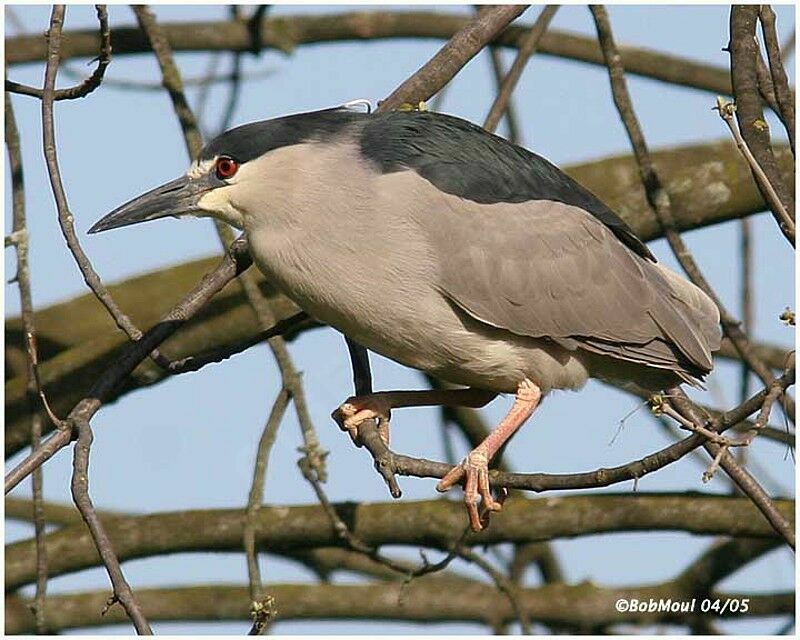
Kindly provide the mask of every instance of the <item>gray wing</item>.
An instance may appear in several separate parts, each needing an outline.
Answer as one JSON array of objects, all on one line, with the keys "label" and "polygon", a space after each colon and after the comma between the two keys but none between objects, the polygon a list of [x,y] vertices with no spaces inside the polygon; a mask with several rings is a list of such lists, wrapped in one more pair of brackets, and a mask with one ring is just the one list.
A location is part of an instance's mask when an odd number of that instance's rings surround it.
[{"label": "gray wing", "polygon": [[463,203],[448,207],[451,224],[440,223],[433,231],[440,268],[439,289],[456,305],[481,322],[525,336],[550,338],[572,349],[577,347],[621,359],[671,370],[699,378],[712,369],[711,351],[719,347],[718,315],[715,305],[697,288],[660,266],[642,259],[622,244],[602,223],[579,208],[557,202],[541,200],[485,206]]}]

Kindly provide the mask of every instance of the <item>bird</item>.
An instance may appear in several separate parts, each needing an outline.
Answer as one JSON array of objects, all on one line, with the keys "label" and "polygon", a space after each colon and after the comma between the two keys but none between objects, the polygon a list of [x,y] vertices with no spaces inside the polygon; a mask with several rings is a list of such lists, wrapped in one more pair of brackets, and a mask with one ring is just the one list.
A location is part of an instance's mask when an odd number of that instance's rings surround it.
[{"label": "bird", "polygon": [[244,231],[256,266],[272,284],[316,320],[329,325],[370,350],[459,387],[433,390],[381,391],[349,398],[333,412],[335,420],[353,435],[365,420],[376,419],[387,442],[392,408],[427,405],[483,406],[500,394],[514,394],[513,405],[496,429],[436,484],[440,492],[462,484],[470,527],[479,532],[488,513],[501,510],[501,500],[493,497],[488,472],[490,461],[553,389],[579,390],[590,377],[654,393],[684,383],[699,387],[713,368],[712,353],[720,347],[719,309],[701,289],[659,263],[633,230],[595,195],[543,157],[456,116],[421,110],[363,113],[346,105],[240,125],[209,141],[185,174],[118,207],[88,229],[93,233],[169,216],[213,217]]}]

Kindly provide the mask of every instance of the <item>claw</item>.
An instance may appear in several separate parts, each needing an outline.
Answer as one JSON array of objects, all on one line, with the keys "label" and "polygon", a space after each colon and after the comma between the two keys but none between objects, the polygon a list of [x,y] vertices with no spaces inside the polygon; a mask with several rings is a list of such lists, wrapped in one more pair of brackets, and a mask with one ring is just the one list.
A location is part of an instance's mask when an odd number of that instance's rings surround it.
[{"label": "claw", "polygon": [[502,500],[496,501],[492,495],[488,473],[488,456],[478,447],[469,454],[462,463],[456,466],[440,480],[436,487],[437,491],[443,492],[464,480],[464,499],[467,507],[471,529],[476,532],[483,530],[484,525],[478,507],[479,499],[487,514],[491,512],[496,512],[502,510]]},{"label": "claw", "polygon": [[369,398],[350,398],[337,408],[331,415],[334,420],[342,430],[348,432],[353,442],[358,443],[358,429],[363,422],[373,419],[378,421],[378,433],[385,444],[389,446],[391,409],[387,404],[378,400]]}]

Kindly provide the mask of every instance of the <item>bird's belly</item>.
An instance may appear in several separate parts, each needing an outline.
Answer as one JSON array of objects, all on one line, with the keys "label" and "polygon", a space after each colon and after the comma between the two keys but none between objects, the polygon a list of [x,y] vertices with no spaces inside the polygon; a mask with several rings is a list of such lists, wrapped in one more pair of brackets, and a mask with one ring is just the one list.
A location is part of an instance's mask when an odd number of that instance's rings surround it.
[{"label": "bird's belly", "polygon": [[328,274],[322,269],[309,276],[301,270],[275,270],[257,259],[256,263],[273,283],[314,318],[335,328],[365,347],[386,357],[453,383],[501,392],[515,392],[520,381],[527,377],[535,382],[546,394],[553,388],[575,389],[581,387],[587,379],[587,371],[575,352],[569,352],[544,339],[526,338],[484,325],[465,316],[434,289],[408,288],[409,278],[403,278],[402,284],[381,279],[383,295],[362,291],[362,279],[356,275]]},{"label": "bird's belly", "polygon": [[305,229],[305,236],[292,238],[286,233],[272,233],[265,229],[247,229],[256,264],[271,282],[314,318],[332,326],[367,348],[398,362],[451,382],[501,392],[515,392],[520,381],[527,377],[547,392],[553,388],[576,389],[584,384],[588,374],[577,352],[569,352],[548,340],[523,337],[475,320],[450,303],[436,287],[438,277],[435,264],[426,247],[419,244],[420,234],[387,233],[385,229],[363,230],[361,237],[395,238],[395,244],[384,242],[380,252],[358,243],[358,238],[331,226],[317,233],[316,239]]}]

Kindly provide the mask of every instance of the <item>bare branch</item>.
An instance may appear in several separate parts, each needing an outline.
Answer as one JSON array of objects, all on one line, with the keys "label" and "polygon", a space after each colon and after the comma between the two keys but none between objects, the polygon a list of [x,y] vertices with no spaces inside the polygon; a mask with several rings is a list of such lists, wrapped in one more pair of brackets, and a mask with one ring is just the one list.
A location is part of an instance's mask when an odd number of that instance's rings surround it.
[{"label": "bare branch", "polygon": [[[53,99],[57,101],[62,100],[70,100],[85,97],[101,85],[106,69],[110,63],[112,50],[110,30],[108,23],[107,5],[96,5],[97,16],[99,21],[100,51],[97,66],[91,75],[78,85],[65,89],[55,90]],[[5,84],[5,91],[39,98],[43,98],[43,90],[38,88],[20,84],[6,79]]]},{"label": "bare branch", "polygon": [[77,420],[78,439],[74,449],[72,485],[72,497],[90,531],[95,548],[105,566],[113,587],[113,594],[109,602],[119,602],[124,608],[134,625],[139,635],[152,635],[152,631],[137,600],[124,576],[110,539],[95,510],[88,492],[89,484],[88,474],[90,450],[93,438],[91,427],[87,421]]},{"label": "bare branch", "polygon": [[761,166],[757,161],[740,131],[733,121],[733,115],[736,110],[734,103],[725,102],[722,98],[718,98],[716,109],[729,128],[739,149],[747,160],[757,184],[764,195],[769,206],[779,223],[780,228],[789,241],[794,245],[796,232],[794,221],[787,210]]},{"label": "bare branch", "polygon": [[[508,140],[516,144],[520,143],[521,139],[520,126],[512,98],[510,95],[503,112],[508,130]],[[506,73],[503,67],[502,50],[499,46],[489,45],[487,48],[497,89],[499,91],[504,77]],[[435,97],[442,95],[443,89]],[[432,108],[435,112],[437,109]]]},{"label": "bare branch", "polygon": [[[207,301],[240,273],[252,264],[245,241],[240,238],[232,246],[217,269],[204,277],[198,285],[156,325],[134,343],[129,344],[123,352],[104,373],[96,380],[87,394],[70,412],[66,422],[71,424],[78,419],[89,420],[127,377],[146,356],[203,307]],[[5,476],[5,492],[7,493],[29,474],[69,443],[71,436],[70,430],[62,429],[45,441],[37,451],[30,454]]]},{"label": "bare branch", "polygon": [[258,446],[251,487],[245,514],[245,521],[243,529],[243,541],[247,562],[250,590],[250,599],[252,603],[262,600],[266,594],[263,591],[257,552],[255,545],[255,527],[264,496],[264,486],[270,453],[276,437],[279,426],[289,402],[289,395],[286,389],[281,389],[274,402]]},{"label": "bare branch", "polygon": [[[73,499],[91,532],[96,547],[105,565],[114,590],[113,598],[122,604],[139,634],[153,634],[122,572],[110,542],[94,510],[88,491],[88,476],[89,454],[92,438],[91,428],[87,420],[79,419],[71,424],[77,428],[78,438],[74,451],[74,463],[72,485]],[[55,5],[52,11],[48,36],[48,55],[42,99],[42,114],[44,149],[51,183],[58,207],[62,231],[87,281],[93,280],[96,287],[99,283],[101,288],[93,289],[99,298],[104,293],[96,275],[75,237],[72,217],[68,210],[57,163],[54,137],[53,104],[55,82],[60,61],[59,50],[65,12],[64,5]],[[109,310],[113,309],[113,303],[106,292],[105,297],[112,305]],[[72,429],[61,427],[60,434]],[[36,448],[32,455],[43,449]]]},{"label": "bare branch", "polygon": [[773,380],[772,372],[756,355],[740,325],[723,305],[719,297],[706,279],[675,227],[670,196],[663,184],[654,166],[628,92],[620,57],[615,45],[606,10],[600,5],[591,7],[598,32],[598,37],[607,62],[614,101],[632,145],[649,204],[662,226],[664,234],[678,261],[692,281],[712,299],[719,309],[722,327],[739,352],[743,360],[761,378],[765,385],[770,385]]},{"label": "bare branch", "polygon": [[695,560],[678,576],[677,581],[685,583],[695,594],[705,596],[709,594],[714,586],[746,565],[778,547],[781,542],[777,539],[758,539],[737,538],[733,539],[719,539]]},{"label": "bare branch", "polygon": [[[44,153],[49,177],[58,213],[59,225],[68,247],[87,285],[106,309],[120,329],[126,333],[131,340],[141,339],[141,332],[120,308],[111,296],[82,248],[75,232],[74,219],[69,207],[61,178],[57,155],[55,140],[54,106],[53,101],[55,80],[60,62],[60,38],[48,38],[48,61],[45,80],[50,79],[51,91],[46,88],[42,91],[42,120]],[[150,356],[157,362],[162,361],[160,354],[156,351]]]},{"label": "bare branch", "polygon": [[[770,142],[769,127],[765,120],[758,91],[757,68],[757,58],[760,54],[755,37],[759,9],[759,5],[736,5],[731,7],[730,22],[730,39],[729,48],[731,60],[731,76],[736,106],[736,114],[741,134],[746,143],[789,216],[794,226],[794,215],[795,203],[787,185],[781,178]],[[787,227],[783,217],[773,208],[773,204],[768,200],[779,227],[790,242],[794,245],[794,237],[793,230]],[[759,188],[763,188],[757,177]]]},{"label": "bare branch", "polygon": [[[10,94],[5,92],[5,135],[11,179],[13,216],[12,233],[21,238],[15,245],[17,262],[15,279],[19,287],[22,322],[25,337],[26,367],[25,371],[27,408],[30,418],[31,447],[34,452],[40,445],[42,433],[42,418],[37,409],[38,397],[48,407],[39,379],[35,346],[36,333],[29,264],[29,238],[26,219],[24,180],[20,139]],[[38,468],[32,475],[32,511],[36,544],[37,572],[36,590],[33,604],[37,634],[48,634],[45,609],[45,602],[48,570],[46,548],[44,543],[45,523],[43,508],[43,472]]]},{"label": "bare branch", "polygon": [[[320,15],[311,15],[276,17],[262,20],[259,42],[264,49],[273,49],[288,53],[301,45],[350,41],[375,41],[392,38],[436,38],[447,40],[471,22],[470,17],[432,12],[376,11]],[[726,95],[731,95],[730,75],[727,69],[638,47],[624,46],[620,50],[626,69],[631,73],[673,84]],[[165,24],[163,28],[174,51],[249,51],[252,45],[252,36],[238,25],[224,21]],[[595,39],[568,32],[555,30],[545,34],[539,45],[540,54],[560,57],[604,67],[603,56]],[[7,40],[7,63],[11,65],[45,59],[45,49],[38,35],[13,36]],[[91,31],[77,30],[65,34],[63,58],[93,56],[98,48],[97,34]],[[140,30],[134,27],[121,27],[114,30],[115,54],[120,55],[149,52],[150,46]],[[512,25],[496,37],[495,44],[518,49],[530,27]]]},{"label": "bare branch", "polygon": [[[462,543],[469,546],[514,542],[528,542],[601,533],[648,530],[659,531],[683,531],[696,534],[778,539],[776,532],[747,498],[697,494],[602,494],[561,496],[544,499],[509,499],[501,513],[493,515],[492,526],[477,534],[468,533]],[[121,561],[178,552],[223,551],[241,552],[245,510],[241,509],[208,509],[113,518],[103,522]],[[371,547],[386,545],[423,546],[447,551],[460,542],[466,520],[462,505],[453,501],[433,500],[362,504],[344,503],[332,505],[339,517],[347,521],[354,536]],[[282,554],[324,547],[340,547],[344,544],[321,505],[263,506],[260,511],[256,531],[256,547]],[[52,577],[98,565],[97,551],[82,524],[59,529],[46,535]],[[6,589],[12,590],[36,580],[34,540],[24,540],[6,546]],[[793,519],[794,500],[774,501],[785,518]]]},{"label": "bare branch", "polygon": [[[323,585],[271,584],[267,586],[279,604],[279,621],[322,619],[390,620],[422,623],[456,621],[483,624],[513,622],[515,614],[507,599],[490,585],[432,577],[406,587],[401,582],[359,585]],[[626,587],[602,587],[587,583],[576,585],[556,585],[520,590],[519,603],[542,624],[593,626],[632,623],[651,626],[657,624],[687,624],[686,614],[663,612],[618,612],[614,605],[620,599],[644,601],[663,598],[675,601],[690,600],[693,595],[675,583]],[[213,621],[240,620],[247,615],[247,587],[225,585],[142,589],[140,593],[144,603],[154,620],[172,621],[201,620]],[[90,592],[50,597],[50,605],[58,614],[56,629],[63,630],[120,622],[119,616],[110,611],[104,620],[95,613],[103,603],[103,593]],[[761,616],[792,616],[794,612],[794,594],[790,592],[736,593],[714,591],[709,595],[713,600],[727,601],[748,599],[749,609],[745,614],[727,612],[722,616],[727,619],[745,619]],[[25,601],[9,595],[6,601],[7,634],[30,633],[31,625]]]},{"label": "bare branch", "polygon": [[146,35],[150,45],[157,58],[162,75],[162,82],[169,95],[183,133],[190,159],[194,159],[199,153],[203,145],[202,138],[194,115],[186,100],[180,74],[172,55],[170,44],[164,31],[158,24],[152,11],[147,5],[131,5],[142,31]]},{"label": "bare branch", "polygon": [[787,133],[792,149],[795,149],[795,106],[794,93],[789,86],[788,79],[783,62],[783,56],[777,35],[776,24],[776,16],[769,4],[761,5],[759,14],[765,46],[766,47],[774,90],[779,109],[779,113]]},{"label": "bare branch", "polygon": [[558,8],[558,5],[545,5],[534,24],[521,42],[517,56],[508,72],[503,79],[497,94],[483,125],[488,131],[494,131],[511,97],[513,91],[531,55],[535,52],[539,42],[547,29]]},{"label": "bare branch", "polygon": [[[718,444],[707,439],[703,444],[715,463],[722,467],[743,493],[749,497],[775,529],[784,538],[791,548],[795,549],[795,534],[792,526],[759,484],[748,472],[739,466],[729,452],[727,446]],[[679,411],[693,422],[698,427],[704,425],[707,421],[680,388],[676,388],[671,391],[669,402]],[[765,399],[769,398],[772,392],[765,389]],[[706,474],[713,473],[713,465]],[[794,369],[789,374],[794,377]]]},{"label": "bare branch", "polygon": [[386,99],[379,103],[382,111],[392,111],[404,103],[415,105],[428,99],[442,89],[453,76],[489,42],[511,22],[527,9],[527,5],[494,5],[484,10],[473,20],[451,38],[434,57],[390,94]]}]

